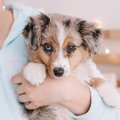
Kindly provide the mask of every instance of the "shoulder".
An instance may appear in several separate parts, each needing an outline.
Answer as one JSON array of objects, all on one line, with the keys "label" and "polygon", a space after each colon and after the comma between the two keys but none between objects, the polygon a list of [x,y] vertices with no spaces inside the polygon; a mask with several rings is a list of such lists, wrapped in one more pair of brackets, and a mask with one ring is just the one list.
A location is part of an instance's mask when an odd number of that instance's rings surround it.
[{"label": "shoulder", "polygon": [[[12,3],[14,2],[10,3],[6,3],[6,9],[10,9],[12,11],[13,15],[13,17],[14,21],[10,31],[10,33],[6,41],[6,45],[7,44],[16,39],[17,38],[21,37],[21,34],[23,30],[26,25],[29,18],[30,17],[34,15],[41,14],[41,13],[45,13],[45,11],[41,8],[36,8],[29,6],[21,4],[21,3],[16,2]],[[24,40],[24,38],[21,39]]]},{"label": "shoulder", "polygon": [[36,8],[31,6],[25,5],[21,3],[17,2],[12,2],[14,3],[10,3],[6,4],[9,9],[10,7],[13,11],[17,11],[16,12],[21,14],[21,18],[22,16],[24,20],[25,19],[31,16],[43,13],[45,13],[45,10],[41,8]]}]

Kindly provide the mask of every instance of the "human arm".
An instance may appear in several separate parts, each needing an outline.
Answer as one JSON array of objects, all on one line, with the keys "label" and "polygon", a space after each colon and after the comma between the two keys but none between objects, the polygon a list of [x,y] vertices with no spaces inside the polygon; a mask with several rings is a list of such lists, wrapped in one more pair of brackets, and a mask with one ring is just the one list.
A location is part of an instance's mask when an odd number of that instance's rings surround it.
[{"label": "human arm", "polygon": [[77,120],[120,120],[120,109],[116,109],[109,106],[104,103],[102,99],[99,95],[97,91],[93,88],[90,88],[91,98],[91,104],[89,108],[88,112],[87,112],[84,114],[80,115],[76,115],[71,112],[70,113],[71,116]]},{"label": "human arm", "polygon": [[[17,86],[16,90],[19,95],[19,100],[22,102],[27,102],[31,101],[31,104],[26,104],[26,108],[30,109],[34,109],[39,107],[42,106],[58,103],[56,104],[60,104],[66,107],[72,112],[75,114],[81,114],[85,113],[88,109],[90,104],[90,93],[89,89],[86,85],[80,84],[82,83],[78,80],[74,80],[74,79],[70,77],[71,78],[58,79],[60,80],[53,79],[49,77],[44,81],[44,83],[39,86],[34,86],[32,85],[24,79],[22,75],[18,75],[14,77],[13,77],[12,81],[17,84],[22,83],[22,84]],[[81,107],[78,107],[79,106]]]},{"label": "human arm", "polygon": [[[21,83],[24,85],[22,86],[18,86],[17,89],[17,93],[19,94],[19,100],[22,102],[26,102],[31,101],[31,104],[26,104],[26,108],[30,109],[34,109],[40,107],[40,106],[49,105],[55,103],[57,103],[63,105],[69,109],[70,111],[70,115],[78,120],[119,120],[120,118],[120,114],[119,116],[120,110],[118,109],[116,109],[109,107],[103,103],[103,102],[97,91],[95,89],[91,88],[90,89],[85,85],[80,82],[75,80],[72,78],[65,78],[60,80],[56,80],[49,78],[47,78],[43,84],[37,87],[30,84],[20,75],[13,77],[13,82],[16,83]],[[23,95],[25,96],[20,95],[22,93],[27,93]]]}]

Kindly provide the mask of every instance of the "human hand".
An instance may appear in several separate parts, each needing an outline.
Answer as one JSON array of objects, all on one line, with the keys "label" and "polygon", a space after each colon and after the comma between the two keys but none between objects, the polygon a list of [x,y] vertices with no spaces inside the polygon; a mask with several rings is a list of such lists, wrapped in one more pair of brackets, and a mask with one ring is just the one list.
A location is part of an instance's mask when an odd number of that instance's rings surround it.
[{"label": "human hand", "polygon": [[70,77],[65,77],[57,80],[49,77],[46,78],[45,82],[38,86],[31,85],[27,80],[26,81],[22,75],[17,75],[12,78],[12,82],[18,84],[16,90],[19,95],[19,101],[25,103],[25,107],[28,109],[35,109],[39,107],[54,104],[60,104],[66,107],[72,112],[76,114],[81,114],[85,113],[89,109],[90,103],[90,92],[88,87],[80,82],[79,80],[75,80],[74,78]]},{"label": "human hand", "polygon": [[48,105],[56,103],[59,103],[61,100],[62,102],[63,96],[61,91],[60,93],[62,85],[58,87],[58,82],[49,77],[45,80],[45,82],[38,86],[33,85],[28,82],[28,81],[24,79],[23,75],[19,74],[20,75],[17,75],[12,78],[12,82],[18,84],[18,86],[16,88],[16,92],[17,92],[19,96],[18,98],[20,102],[25,103],[25,107],[28,109],[35,109],[39,107]]}]

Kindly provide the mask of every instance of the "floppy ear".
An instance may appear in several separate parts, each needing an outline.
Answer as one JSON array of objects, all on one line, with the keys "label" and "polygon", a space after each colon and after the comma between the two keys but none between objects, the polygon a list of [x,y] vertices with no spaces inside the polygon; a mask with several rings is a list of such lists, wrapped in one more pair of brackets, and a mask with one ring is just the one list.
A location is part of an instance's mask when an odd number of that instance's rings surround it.
[{"label": "floppy ear", "polygon": [[80,21],[78,24],[79,27],[78,30],[82,38],[82,46],[90,52],[91,55],[91,53],[96,54],[98,51],[98,49],[100,45],[100,38],[102,34],[101,29],[96,26],[98,25],[94,23],[90,23],[85,21]]},{"label": "floppy ear", "polygon": [[49,25],[50,19],[46,16],[48,15],[43,14],[39,14],[41,15],[38,15],[34,17],[30,17],[28,21],[28,23],[23,30],[23,34],[24,38],[28,40],[29,42],[29,44],[32,49],[33,50],[35,50],[33,51],[37,50],[40,44],[41,40],[41,34],[44,32],[45,28]]}]

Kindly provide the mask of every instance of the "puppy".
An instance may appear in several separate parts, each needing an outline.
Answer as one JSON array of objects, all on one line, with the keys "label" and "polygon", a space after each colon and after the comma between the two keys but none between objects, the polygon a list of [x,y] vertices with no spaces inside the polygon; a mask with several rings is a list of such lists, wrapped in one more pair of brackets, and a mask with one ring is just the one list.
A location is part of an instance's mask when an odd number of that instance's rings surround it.
[{"label": "puppy", "polygon": [[[31,58],[31,62],[26,65],[23,71],[23,73],[25,77],[30,83],[34,85],[38,85],[44,82],[45,79],[47,74],[54,78],[58,78],[66,76],[72,76],[80,80],[86,84],[88,84],[96,88],[106,104],[107,104],[114,107],[119,107],[120,105],[120,96],[116,89],[112,86],[96,67],[96,66],[92,60],[92,55],[97,53],[100,43],[101,31],[94,23],[90,23],[84,20],[74,17],[64,15],[56,14],[52,14],[44,15],[46,14],[41,14],[36,16],[30,17],[28,23],[25,27],[23,31],[23,37],[29,41],[29,49]],[[67,116],[66,112],[68,112],[65,108],[59,105],[52,105],[50,106],[44,107],[29,111],[28,116],[29,120],[70,120],[69,116]],[[115,100],[111,99],[114,97]]]}]

